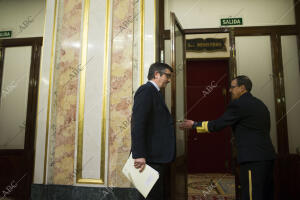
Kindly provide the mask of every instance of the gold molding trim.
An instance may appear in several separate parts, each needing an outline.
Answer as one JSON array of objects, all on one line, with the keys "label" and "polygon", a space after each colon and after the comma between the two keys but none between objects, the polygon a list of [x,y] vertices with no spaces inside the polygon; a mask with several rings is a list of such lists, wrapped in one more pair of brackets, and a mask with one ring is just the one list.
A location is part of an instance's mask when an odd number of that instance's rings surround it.
[{"label": "gold molding trim", "polygon": [[110,13],[110,0],[106,0],[106,17],[105,21],[106,25],[105,30],[105,50],[103,76],[104,74],[103,85],[103,96],[102,103],[103,101],[102,110],[102,121],[101,150],[101,162],[100,175],[100,179],[104,181],[103,182],[104,184],[105,176],[105,161],[106,151],[105,153],[106,147],[106,117],[107,109],[106,111],[107,105],[107,101],[106,103],[107,97],[107,90],[108,70],[109,66],[108,61],[108,50],[110,38],[109,35],[110,19],[109,21]]},{"label": "gold molding trim", "polygon": [[[82,171],[83,139],[83,133],[84,117],[85,95],[85,90],[86,72],[86,68],[83,68],[80,73],[80,86],[79,103],[78,124],[78,130],[77,157],[77,161],[76,172],[76,179],[77,183],[81,181],[82,177]],[[86,63],[87,58],[88,38],[88,32],[89,12],[90,0],[84,0],[84,7],[83,22],[82,45],[81,54],[81,64],[85,65]]]},{"label": "gold molding trim", "polygon": [[86,179],[80,178],[82,179],[77,180],[77,183],[84,184],[104,184],[104,181],[101,179]]},{"label": "gold molding trim", "polygon": [[[85,184],[105,184],[105,177],[106,141],[106,111],[107,89],[108,63],[109,29],[110,22],[109,18],[110,14],[110,0],[106,0],[105,37],[105,49],[103,75],[103,90],[102,103],[103,101],[102,108],[102,116],[101,145],[101,149],[100,156],[101,154],[100,169],[100,179],[92,179],[82,178],[82,165],[83,143],[84,107],[85,89],[85,69],[81,71],[80,78],[80,88],[79,111],[79,118],[78,135],[77,164],[78,174],[76,178],[76,183]],[[86,63],[87,54],[88,20],[90,0],[85,0],[84,11],[84,25],[83,30],[82,53],[82,63]]]},{"label": "gold molding trim", "polygon": [[157,56],[156,53],[157,43],[156,39],[157,37],[156,38],[157,31],[157,27],[156,22],[157,18],[156,20],[157,16],[155,15],[157,15],[156,8],[156,0],[154,0],[154,62],[158,61],[157,60]]},{"label": "gold molding trim", "polygon": [[[52,77],[54,61],[54,50],[56,34],[56,24],[57,4],[57,0],[55,0],[54,13],[53,25],[52,38],[51,56],[50,63],[50,71],[49,80],[48,99],[47,112],[46,131],[45,148],[44,167],[43,184],[46,184],[46,172],[47,166],[48,148],[48,143],[49,127],[49,123],[50,107],[52,87]],[[46,21],[45,22],[46,24]]]},{"label": "gold molding trim", "polygon": [[141,14],[140,23],[140,84],[141,86],[144,82],[144,0],[140,0],[140,16]]}]

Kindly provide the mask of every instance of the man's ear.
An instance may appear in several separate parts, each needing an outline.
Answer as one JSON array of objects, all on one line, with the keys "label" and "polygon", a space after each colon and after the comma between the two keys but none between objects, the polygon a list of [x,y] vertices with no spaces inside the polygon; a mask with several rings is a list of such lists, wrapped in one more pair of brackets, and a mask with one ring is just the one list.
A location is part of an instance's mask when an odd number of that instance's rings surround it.
[{"label": "man's ear", "polygon": [[159,72],[157,71],[155,71],[154,74],[155,79],[157,79],[158,78]]},{"label": "man's ear", "polygon": [[242,85],[240,86],[243,91],[247,91],[245,87],[245,85]]}]

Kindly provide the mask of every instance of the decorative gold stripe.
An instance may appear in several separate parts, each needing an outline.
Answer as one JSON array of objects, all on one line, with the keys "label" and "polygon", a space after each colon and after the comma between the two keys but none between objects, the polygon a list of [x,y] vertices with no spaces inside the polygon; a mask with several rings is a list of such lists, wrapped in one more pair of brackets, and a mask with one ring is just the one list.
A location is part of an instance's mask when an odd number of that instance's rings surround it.
[{"label": "decorative gold stripe", "polygon": [[140,84],[141,86],[144,82],[144,0],[140,0],[140,16],[141,14],[140,23],[140,66]]},{"label": "decorative gold stripe", "polygon": [[154,0],[154,62],[158,61],[157,60],[156,48],[157,46],[156,36],[157,32],[156,17],[157,17],[156,14],[157,16],[156,7],[156,0]]},{"label": "decorative gold stripe", "polygon": [[250,200],[252,200],[252,177],[251,170],[248,170],[249,180],[249,194]]},{"label": "decorative gold stripe", "polygon": [[[80,88],[79,103],[78,130],[78,134],[77,155],[77,169],[79,169],[76,177],[77,183],[82,177],[82,165],[83,145],[83,136],[84,116],[85,96],[85,91],[86,71],[86,66],[80,73]],[[88,30],[89,14],[90,0],[85,0],[84,2],[84,6],[83,27],[82,39],[81,60],[81,65],[86,65],[87,55],[87,51],[88,43],[87,45],[88,39]]]},{"label": "decorative gold stripe", "polygon": [[110,0],[106,0],[106,18],[105,23],[106,21],[105,34],[105,51],[104,62],[104,66],[103,93],[102,101],[103,102],[102,109],[102,121],[101,150],[101,160],[100,179],[104,181],[103,182],[104,184],[105,176],[105,162],[106,136],[106,117],[107,109],[106,111],[107,105],[106,101],[107,99],[107,85],[108,67],[109,69],[108,60],[108,50],[110,38],[109,39],[109,35],[110,19],[109,21],[110,13]]},{"label": "decorative gold stripe", "polygon": [[55,0],[54,13],[53,25],[52,38],[51,56],[50,65],[49,85],[48,94],[48,98],[47,113],[46,130],[45,149],[44,165],[44,169],[43,184],[46,184],[46,173],[47,165],[48,147],[48,143],[49,125],[50,105],[51,99],[51,95],[52,89],[51,91],[52,81],[52,77],[54,61],[54,50],[56,34],[56,20],[57,4],[57,0]]},{"label": "decorative gold stripe", "polygon": [[101,179],[86,179],[80,178],[82,179],[77,180],[77,183],[84,184],[104,184],[104,181]]},{"label": "decorative gold stripe", "polygon": [[[106,21],[105,32],[105,45],[104,66],[103,73],[104,75],[103,82],[102,113],[102,119],[101,142],[101,150],[100,155],[101,153],[100,174],[100,179],[90,179],[82,178],[82,170],[78,170],[79,172],[76,178],[76,182],[82,184],[104,184],[105,176],[105,161],[106,151],[105,153],[106,147],[106,113],[107,87],[108,65],[108,55],[109,39],[109,35],[110,19],[109,21],[110,13],[110,0],[106,0],[106,18],[105,23]],[[84,107],[84,103],[82,105],[82,97],[84,102],[84,89],[80,88],[80,116],[79,118],[80,120],[78,136],[78,152],[77,165],[77,169],[82,169],[82,165],[83,143],[83,125]],[[86,22],[86,16],[84,19],[84,24],[88,26],[88,19]],[[85,14],[88,13],[89,8],[88,10],[85,3]],[[87,33],[88,27],[86,27],[86,35]],[[85,45],[87,46],[87,39]],[[82,82],[79,84],[82,85]],[[85,0],[88,1],[90,0]],[[86,37],[87,38],[87,34]]]}]

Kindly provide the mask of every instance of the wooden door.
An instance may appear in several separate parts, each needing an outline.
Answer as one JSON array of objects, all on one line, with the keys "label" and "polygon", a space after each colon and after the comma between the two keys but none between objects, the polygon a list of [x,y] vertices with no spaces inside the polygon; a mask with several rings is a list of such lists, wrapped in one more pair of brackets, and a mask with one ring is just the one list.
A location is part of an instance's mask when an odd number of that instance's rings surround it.
[{"label": "wooden door", "polygon": [[[183,30],[179,22],[174,13],[171,13],[171,27],[170,31],[171,37],[171,65],[174,71],[171,82],[171,111],[174,121],[181,120],[185,118],[186,107],[185,80],[185,69],[186,65],[185,58],[185,35]],[[178,200],[187,199],[187,181],[186,158],[186,147],[187,137],[185,131],[179,130],[178,125],[176,125],[176,158],[174,162],[171,166],[171,199]]]},{"label": "wooden door", "polygon": [[14,199],[29,199],[31,186],[33,178],[34,156],[34,144],[36,120],[37,103],[38,93],[38,86],[40,62],[40,55],[42,42],[42,38],[21,38],[19,39],[8,39],[0,40],[0,129],[0,192],[1,190],[0,198],[6,199],[6,197]]},{"label": "wooden door", "polygon": [[[188,60],[187,65],[187,118],[197,121],[205,121],[214,120],[220,117],[224,112],[231,96],[228,94],[229,84],[229,65],[228,60]],[[195,173],[227,173],[231,171],[231,129],[228,127],[218,132],[199,134],[194,130],[190,130],[188,136],[188,172],[192,174]]]}]

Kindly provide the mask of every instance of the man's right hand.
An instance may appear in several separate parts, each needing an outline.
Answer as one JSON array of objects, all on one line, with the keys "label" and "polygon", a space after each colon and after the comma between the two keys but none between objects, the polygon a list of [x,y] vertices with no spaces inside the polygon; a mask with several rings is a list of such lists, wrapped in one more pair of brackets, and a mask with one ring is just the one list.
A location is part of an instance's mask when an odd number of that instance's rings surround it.
[{"label": "man's right hand", "polygon": [[192,120],[185,119],[179,126],[180,129],[182,130],[187,129],[191,129],[193,127],[194,121]]},{"label": "man's right hand", "polygon": [[146,162],[145,158],[136,158],[138,159],[134,159],[134,167],[137,169],[141,169],[138,171],[142,172],[144,170],[146,163]]}]

